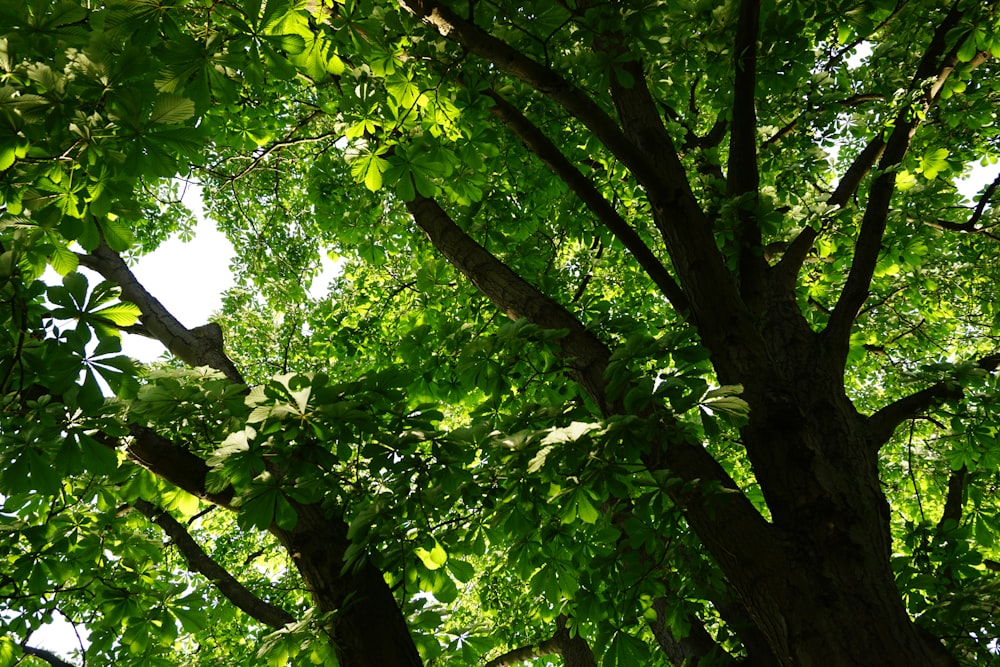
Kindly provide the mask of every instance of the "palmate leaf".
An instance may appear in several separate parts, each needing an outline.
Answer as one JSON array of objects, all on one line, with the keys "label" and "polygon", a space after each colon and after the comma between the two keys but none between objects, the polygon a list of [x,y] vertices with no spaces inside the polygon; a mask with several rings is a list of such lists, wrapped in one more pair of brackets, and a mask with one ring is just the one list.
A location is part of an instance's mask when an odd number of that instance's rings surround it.
[{"label": "palmate leaf", "polygon": [[157,98],[151,113],[150,124],[178,124],[192,117],[195,112],[195,105],[192,100],[173,93],[161,93]]},{"label": "palmate leaf", "polygon": [[378,191],[382,186],[383,178],[383,174],[389,166],[389,162],[378,155],[384,153],[385,149],[379,149],[378,152],[360,156],[351,166],[351,171],[356,180],[364,183],[367,188],[371,191]]}]

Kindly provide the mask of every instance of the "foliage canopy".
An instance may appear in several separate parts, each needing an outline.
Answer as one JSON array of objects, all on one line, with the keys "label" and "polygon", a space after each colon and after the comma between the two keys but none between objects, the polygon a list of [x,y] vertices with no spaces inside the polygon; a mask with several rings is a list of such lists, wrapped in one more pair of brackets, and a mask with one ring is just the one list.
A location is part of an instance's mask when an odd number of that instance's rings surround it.
[{"label": "foliage canopy", "polygon": [[[997,177],[969,200],[955,186],[974,166],[997,170],[1000,7],[980,0],[479,1],[471,0],[0,0],[0,627],[0,666],[67,663],[32,643],[32,634],[61,614],[85,636],[74,663],[130,665],[511,665],[523,660],[564,665],[954,665],[995,660],[1000,553],[1000,449]],[[129,267],[169,237],[192,235],[192,216],[178,200],[183,178],[202,184],[208,210],[235,247],[233,287],[213,323],[187,329],[135,280]],[[169,354],[143,365],[121,353],[123,334],[157,338]],[[310,295],[324,256],[341,267],[322,299]]]}]

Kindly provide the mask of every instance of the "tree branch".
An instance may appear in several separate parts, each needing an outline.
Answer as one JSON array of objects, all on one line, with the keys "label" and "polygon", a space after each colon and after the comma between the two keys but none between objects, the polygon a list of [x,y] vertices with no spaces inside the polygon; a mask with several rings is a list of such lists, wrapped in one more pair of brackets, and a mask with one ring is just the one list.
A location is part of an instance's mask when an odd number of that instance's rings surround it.
[{"label": "tree branch", "polygon": [[963,16],[956,1],[937,27],[912,80],[911,91],[924,85],[924,81],[934,78],[934,82],[924,93],[917,109],[907,107],[900,111],[879,162],[878,168],[880,172],[872,184],[854,251],[854,258],[844,287],[832,313],[824,333],[833,343],[840,358],[846,359],[849,347],[849,334],[856,316],[869,294],[869,289],[881,248],[891,202],[895,189],[896,170],[908,150],[911,140],[925,113],[937,101],[941,88],[957,62],[955,47],[950,54],[946,54],[948,33],[960,23]]},{"label": "tree branch", "polygon": [[563,355],[569,362],[570,373],[605,415],[610,412],[603,374],[610,358],[610,351],[594,334],[589,331],[563,306],[534,287],[465,233],[433,199],[418,195],[414,200],[405,204],[417,225],[427,236],[438,251],[511,319],[527,318],[543,328],[551,330],[566,330],[567,334],[560,341]]},{"label": "tree branch", "polygon": [[757,45],[759,26],[760,0],[741,0],[734,47],[734,96],[727,168],[727,198],[750,196],[751,200],[745,201],[737,209],[737,222],[736,241],[741,295],[751,304],[758,302],[762,294],[764,274],[767,268],[762,249],[761,231],[756,219],[755,207],[759,188],[759,173],[756,141],[757,121],[755,104]]},{"label": "tree branch", "polygon": [[30,646],[26,644],[21,644],[20,647],[25,654],[38,658],[46,662],[53,667],[77,667],[71,663],[65,661],[55,654],[47,650]]},{"label": "tree branch", "polygon": [[[646,154],[646,161],[655,166],[656,178],[644,182],[641,175],[633,173],[645,187],[656,225],[662,235],[681,285],[686,295],[703,341],[712,352],[712,359],[722,382],[742,382],[767,363],[759,333],[717,245],[710,222],[693,195],[683,167],[663,124],[657,105],[646,84],[646,79],[640,63],[628,60],[618,66],[628,75],[631,85],[625,86],[617,75],[612,76],[611,95],[627,137]],[[740,355],[735,355],[734,339],[739,339]]]},{"label": "tree branch", "polygon": [[320,110],[314,110],[310,115],[299,122],[296,127],[287,133],[285,139],[273,143],[263,150],[255,153],[250,163],[246,167],[236,174],[227,178],[230,183],[240,179],[249,173],[262,161],[274,152],[283,148],[309,143],[315,143],[326,139],[339,137],[341,133],[329,132],[313,137],[305,137],[295,138],[296,134],[316,118],[324,113]]},{"label": "tree branch", "polygon": [[938,530],[941,531],[945,526],[946,522],[951,521],[957,526],[961,522],[965,491],[965,486],[968,476],[968,471],[967,467],[963,465],[960,469],[952,471],[949,477],[948,488],[945,502],[941,517],[938,523]]},{"label": "tree branch", "polygon": [[558,642],[554,637],[536,644],[523,646],[504,653],[492,659],[483,665],[483,667],[509,667],[542,656],[555,654],[559,652],[559,647]]},{"label": "tree branch", "polygon": [[168,513],[143,499],[138,499],[132,504],[135,508],[163,530],[182,554],[187,562],[190,570],[204,576],[229,600],[237,607],[253,618],[273,628],[280,628],[296,620],[291,614],[257,597],[207,554],[181,524]]},{"label": "tree branch", "polygon": [[678,312],[684,313],[688,308],[687,300],[682,291],[663,265],[634,230],[602,195],[590,180],[580,172],[547,136],[515,107],[496,92],[489,92],[488,96],[496,102],[491,112],[498,118],[569,187],[598,219],[628,250]]},{"label": "tree branch", "polygon": [[[673,217],[686,226],[706,222],[691,190],[683,167],[664,127],[655,103],[649,92],[639,63],[625,63],[621,66],[635,79],[636,100],[642,108],[638,113],[645,136],[623,129],[587,94],[550,67],[540,64],[473,23],[463,19],[436,0],[402,0],[403,6],[445,36],[551,99],[576,118],[624,164],[647,190],[659,194],[659,205],[672,209]],[[612,76],[612,86],[624,90],[616,76]],[[620,117],[624,106],[616,102]]]},{"label": "tree branch", "polygon": [[[963,390],[953,382],[943,381],[899,399],[875,412],[867,420],[873,439],[873,445],[878,448],[888,441],[897,427],[902,423],[918,416],[925,411],[944,400],[959,398],[963,395]],[[1000,365],[1000,354],[994,354],[981,358],[976,364],[978,368],[993,373]]]},{"label": "tree branch", "polygon": [[491,63],[500,70],[522,81],[554,101],[579,120],[613,153],[635,172],[647,174],[652,171],[638,148],[627,139],[613,119],[588,95],[552,69],[535,61],[470,21],[464,19],[436,0],[402,0],[401,4],[421,20],[434,28],[442,35],[456,42],[472,53]]},{"label": "tree branch", "polygon": [[924,223],[932,226],[951,231],[956,231],[972,233],[985,233],[985,228],[978,228],[977,226],[985,212],[987,207],[992,201],[993,196],[1000,185],[1000,173],[986,188],[983,194],[978,200],[973,212],[967,221],[959,223],[944,220],[940,220]]},{"label": "tree branch", "polygon": [[[192,495],[214,504],[231,509],[234,492],[230,486],[218,493],[207,492],[205,485],[209,469],[205,461],[190,451],[173,443],[150,428],[133,424],[129,427],[130,437],[124,441],[128,456],[157,476]],[[112,449],[118,449],[123,442],[102,433],[97,433],[92,437],[101,444]]]},{"label": "tree branch", "polygon": [[941,382],[902,398],[882,408],[869,417],[867,421],[876,449],[888,441],[899,425],[919,415],[930,408],[950,398],[957,398],[961,396],[961,389],[949,383]]},{"label": "tree branch", "polygon": [[507,652],[487,662],[483,667],[507,667],[545,655],[560,654],[566,667],[597,667],[597,663],[587,642],[579,635],[571,636],[566,626],[566,617],[561,615],[557,618],[557,629],[552,637],[537,644],[520,647]]},{"label": "tree branch", "polygon": [[[869,143],[855,159],[834,191],[826,201],[827,205],[845,207],[856,192],[862,181],[885,150],[885,142],[881,134],[872,139]],[[794,287],[797,276],[821,230],[807,225],[791,243],[773,270],[776,283],[788,289]]]},{"label": "tree branch", "polygon": [[99,273],[106,279],[120,285],[122,299],[138,306],[142,314],[142,324],[144,329],[163,344],[172,354],[193,367],[208,366],[220,371],[234,384],[245,384],[242,376],[223,349],[222,331],[218,324],[211,323],[188,330],[154,297],[140,284],[119,254],[110,249],[102,239],[100,245],[89,254],[79,256],[80,264]]},{"label": "tree branch", "polygon": [[762,142],[762,145],[767,146],[773,145],[791,134],[803,119],[816,110],[842,106],[857,106],[863,103],[871,101],[881,101],[885,99],[885,96],[880,94],[856,94],[844,99],[827,103],[821,106],[808,107],[772,135]]},{"label": "tree branch", "polygon": [[403,6],[443,35],[553,100],[587,127],[629,170],[646,191],[653,210],[654,220],[662,235],[681,284],[705,342],[720,361],[722,381],[764,360],[762,344],[754,346],[760,354],[741,354],[738,358],[731,353],[733,339],[760,342],[749,313],[740,299],[705,215],[692,192],[686,173],[663,123],[658,107],[647,86],[641,64],[634,61],[619,63],[617,68],[628,75],[631,85],[625,86],[616,73],[611,76],[612,99],[622,123],[621,127],[588,95],[552,69],[536,62],[471,22],[463,19],[436,0],[402,0]]},{"label": "tree branch", "polygon": [[[856,193],[862,181],[877,161],[882,157],[887,145],[884,135],[881,133],[872,139],[855,159],[826,203],[832,206],[844,207]],[[785,285],[792,284],[820,230],[806,226],[793,241],[775,269],[779,281]],[[953,56],[948,58],[938,74],[925,99],[925,111],[937,101],[941,87],[954,67]],[[860,95],[848,99],[859,103],[877,97],[869,95]],[[975,67],[986,59],[984,54],[978,54],[970,64]],[[913,81],[913,85],[921,84],[922,80],[917,74]],[[964,228],[958,231],[974,231]]]},{"label": "tree branch", "polygon": [[854,160],[826,203],[832,206],[845,206],[856,193],[862,181],[885,151],[886,146],[885,137],[881,133],[870,141]]},{"label": "tree branch", "polygon": [[653,608],[658,618],[648,624],[657,643],[671,664],[680,667],[700,664],[703,659],[711,657],[710,664],[734,664],[733,660],[723,663],[722,658],[725,653],[708,633],[699,619],[692,614],[688,615],[689,632],[687,636],[679,639],[667,626],[665,620],[668,614],[668,600],[664,597],[659,597],[653,601]]}]

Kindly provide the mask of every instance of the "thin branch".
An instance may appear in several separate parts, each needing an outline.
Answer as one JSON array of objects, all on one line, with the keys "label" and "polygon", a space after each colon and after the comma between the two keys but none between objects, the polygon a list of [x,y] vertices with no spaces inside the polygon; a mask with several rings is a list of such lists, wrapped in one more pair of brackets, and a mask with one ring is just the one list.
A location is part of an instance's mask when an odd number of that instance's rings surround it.
[{"label": "thin branch", "polygon": [[[576,304],[584,295],[594,276],[593,265],[587,269],[587,271],[569,302]],[[594,252],[594,264],[602,258],[605,248],[600,238],[595,236],[591,248]]]},{"label": "thin branch", "polygon": [[914,492],[919,514],[921,518],[921,522],[925,520],[925,516],[923,506],[919,485],[916,478],[915,467],[913,461],[912,450],[914,431],[914,421],[910,419],[909,435],[907,443],[907,466],[908,472]]},{"label": "thin branch", "polygon": [[972,215],[966,223],[967,226],[974,229],[983,215],[987,207],[992,201],[993,196],[1000,185],[1000,172],[997,177],[989,184],[980,198]]},{"label": "thin branch", "polygon": [[[853,162],[826,203],[831,206],[846,206],[857,191],[862,181],[885,150],[885,142],[881,134],[871,140]],[[773,270],[775,283],[787,290],[794,287],[797,276],[821,230],[807,225],[790,244]]]},{"label": "thin branch", "polygon": [[259,598],[246,588],[230,573],[207,554],[188,532],[185,527],[164,510],[143,499],[138,499],[132,504],[135,508],[163,530],[182,554],[187,562],[190,570],[204,576],[229,600],[237,607],[253,618],[273,628],[280,628],[295,621],[294,617],[286,611]]},{"label": "thin branch", "polygon": [[994,235],[988,233],[986,228],[977,226],[988,206],[992,203],[992,199],[1000,184],[1000,173],[987,187],[983,194],[978,200],[973,212],[967,221],[960,223],[940,219],[924,223],[944,230],[972,233],[981,233],[996,239]]},{"label": "thin branch", "polygon": [[80,264],[95,271],[120,286],[122,299],[138,306],[142,314],[142,325],[145,330],[166,346],[171,353],[192,367],[207,366],[220,371],[234,384],[245,384],[242,376],[223,348],[222,330],[217,323],[211,323],[188,330],[154,297],[141,285],[118,253],[110,249],[102,239],[100,245],[90,253],[78,255]]},{"label": "thin branch", "polygon": [[824,69],[828,69],[836,63],[843,59],[844,56],[851,52],[864,42],[887,26],[909,4],[909,0],[897,0],[896,5],[888,17],[868,33],[860,36],[851,42],[845,45],[829,59]]},{"label": "thin branch", "polygon": [[330,132],[314,137],[294,138],[295,134],[319,116],[323,114],[322,110],[317,109],[304,119],[294,128],[288,132],[285,139],[271,144],[268,148],[256,154],[250,163],[243,170],[227,179],[232,183],[240,179],[252,171],[259,163],[277,150],[301,144],[318,142],[331,137],[340,137],[339,133]]},{"label": "thin branch", "polygon": [[590,180],[580,172],[547,136],[515,107],[497,93],[489,92],[488,96],[496,102],[492,112],[520,138],[524,145],[544,162],[580,199],[598,219],[629,251],[675,308],[682,313],[688,309],[687,301],[682,291],[663,265],[630,225],[624,220]]},{"label": "thin branch", "polygon": [[857,192],[863,180],[883,154],[886,147],[885,137],[880,133],[870,141],[854,160],[827,201],[827,205],[843,207],[847,205]]},{"label": "thin branch", "polygon": [[802,120],[812,113],[818,110],[841,106],[846,106],[853,107],[871,101],[883,101],[886,96],[879,94],[857,94],[844,99],[826,103],[820,106],[813,106],[805,109],[794,118],[761,143],[764,146],[774,145],[782,139],[792,134]]},{"label": "thin branch", "polygon": [[[855,195],[862,181],[886,150],[887,144],[885,136],[881,133],[872,139],[855,159],[826,203],[832,206],[845,207]],[[785,285],[793,284],[796,276],[820,231],[811,227],[805,227],[789,246],[789,250],[775,268],[779,282]],[[925,99],[926,109],[936,103],[941,87],[953,68],[953,64],[947,60],[937,75],[935,82],[928,90],[928,95]],[[970,64],[974,67],[983,62],[986,56],[978,54]],[[866,101],[874,96],[858,95],[847,100]],[[918,76],[914,76],[914,86],[923,80]]]}]

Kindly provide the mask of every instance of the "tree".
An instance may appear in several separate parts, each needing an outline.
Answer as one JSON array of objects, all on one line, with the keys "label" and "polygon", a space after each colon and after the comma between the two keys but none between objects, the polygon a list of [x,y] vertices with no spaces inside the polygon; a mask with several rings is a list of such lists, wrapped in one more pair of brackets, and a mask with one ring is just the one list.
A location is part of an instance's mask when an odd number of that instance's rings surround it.
[{"label": "tree", "polygon": [[[949,665],[991,661],[997,636],[998,439],[996,178],[969,202],[955,187],[973,163],[996,164],[1000,10],[995,3],[962,0],[893,2],[442,2],[438,0],[36,0],[0,3],[0,155],[3,420],[0,424],[1,664],[66,664],[30,640],[58,612],[83,632],[77,664],[511,665],[523,660],[570,665]],[[192,233],[178,178],[201,182],[211,214],[234,244],[236,282],[215,322],[187,329],[135,280],[129,264],[171,235]],[[170,356],[145,366],[120,354],[122,332],[159,339]],[[325,253],[341,264],[326,298],[308,291]]]}]

